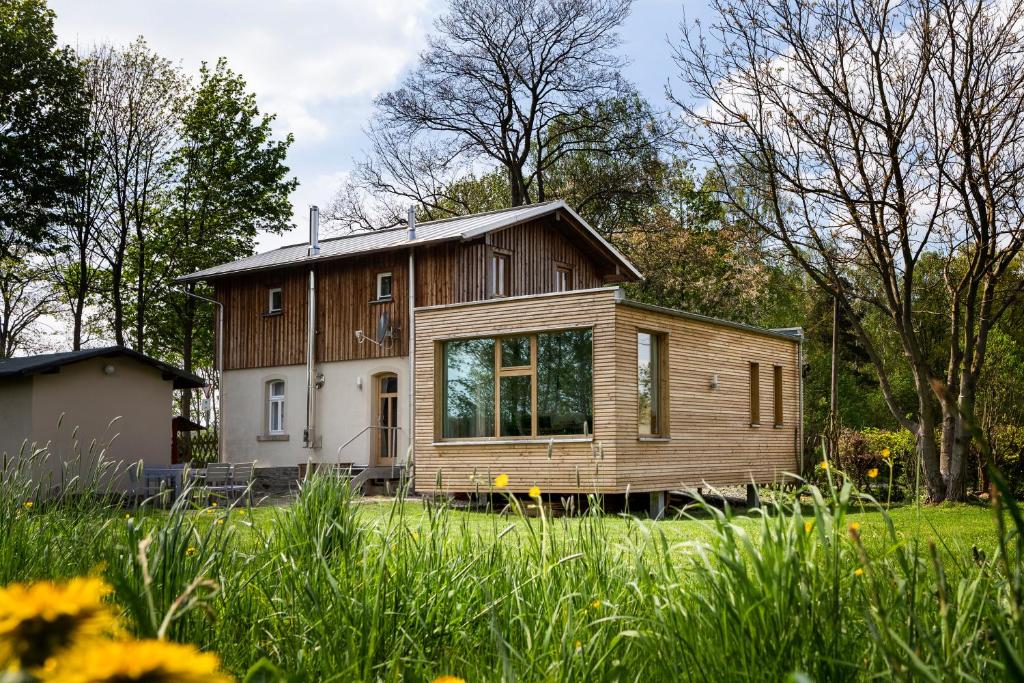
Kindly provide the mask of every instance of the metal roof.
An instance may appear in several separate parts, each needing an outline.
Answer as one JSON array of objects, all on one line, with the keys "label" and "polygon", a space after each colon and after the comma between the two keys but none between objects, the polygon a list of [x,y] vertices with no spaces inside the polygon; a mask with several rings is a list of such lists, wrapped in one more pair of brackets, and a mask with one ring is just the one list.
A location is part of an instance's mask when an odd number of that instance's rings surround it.
[{"label": "metal roof", "polygon": [[99,357],[128,357],[161,371],[164,380],[173,380],[175,389],[188,388],[199,388],[206,385],[205,380],[193,374],[131,349],[118,346],[110,346],[91,349],[0,359],[0,378],[28,376],[57,371],[62,366]]},{"label": "metal roof", "polygon": [[640,272],[619,252],[562,200],[548,202],[420,223],[416,224],[416,239],[409,241],[406,227],[361,233],[320,240],[320,254],[313,256],[308,255],[308,242],[287,246],[196,272],[178,279],[177,283],[211,279],[223,276],[340,258],[362,254],[412,247],[450,240],[468,240],[492,231],[505,228],[561,211],[570,216],[584,232],[588,233],[618,263],[637,278],[642,279]]}]

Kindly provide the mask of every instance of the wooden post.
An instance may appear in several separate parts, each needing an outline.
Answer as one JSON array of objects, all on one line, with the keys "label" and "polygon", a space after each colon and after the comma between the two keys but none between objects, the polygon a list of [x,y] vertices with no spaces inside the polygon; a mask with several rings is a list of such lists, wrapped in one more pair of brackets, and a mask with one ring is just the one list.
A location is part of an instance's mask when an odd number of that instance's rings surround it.
[{"label": "wooden post", "polygon": [[665,491],[650,492],[650,507],[649,512],[651,519],[657,520],[662,518],[665,512],[667,496]]},{"label": "wooden post", "polygon": [[759,496],[758,486],[754,483],[748,483],[746,490],[746,504],[748,508],[761,508],[761,502]]}]

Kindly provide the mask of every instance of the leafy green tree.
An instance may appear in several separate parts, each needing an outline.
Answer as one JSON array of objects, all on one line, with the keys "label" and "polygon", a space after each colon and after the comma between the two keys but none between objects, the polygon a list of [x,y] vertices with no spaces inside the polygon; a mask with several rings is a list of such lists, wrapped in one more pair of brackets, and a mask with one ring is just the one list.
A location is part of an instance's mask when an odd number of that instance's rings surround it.
[{"label": "leafy green tree", "polygon": [[[149,310],[147,323],[159,345],[156,351],[165,357],[178,357],[183,368],[191,372],[196,364],[209,364],[212,359],[211,325],[197,323],[201,303],[189,294],[211,295],[208,290],[199,293],[197,283],[187,283],[177,290],[174,279],[192,272],[253,254],[257,236],[262,232],[278,234],[288,228],[292,207],[288,196],[297,186],[297,180],[290,178],[285,158],[293,137],[275,140],[271,129],[274,116],[261,113],[243,78],[220,59],[213,69],[203,63],[199,83],[184,112],[178,134],[180,143],[170,160],[174,183],[160,198],[155,232],[149,253],[159,292]],[[186,396],[182,403],[186,415],[191,406]]]},{"label": "leafy green tree", "polygon": [[73,53],[67,48],[58,48],[53,27],[54,14],[42,0],[4,0],[0,5],[0,258],[11,256],[16,245],[44,245],[51,240],[53,227],[60,219],[63,195],[73,190],[76,180],[65,162],[77,154],[77,142],[86,120],[82,90],[82,76]]}]

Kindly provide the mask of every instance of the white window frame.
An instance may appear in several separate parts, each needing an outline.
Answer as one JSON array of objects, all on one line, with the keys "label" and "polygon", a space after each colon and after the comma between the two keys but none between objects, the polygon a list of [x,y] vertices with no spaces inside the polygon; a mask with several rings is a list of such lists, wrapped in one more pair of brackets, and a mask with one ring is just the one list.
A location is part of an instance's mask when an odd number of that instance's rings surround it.
[{"label": "white window frame", "polygon": [[555,292],[567,292],[573,289],[573,282],[574,272],[572,268],[568,266],[560,264],[556,264],[555,269]]},{"label": "white window frame", "polygon": [[[268,290],[268,305],[267,310],[268,314],[275,314],[283,312],[283,291],[281,287],[275,287]],[[280,303],[275,309],[274,302],[274,296],[276,292],[280,297]]]},{"label": "white window frame", "polygon": [[[277,379],[278,380],[271,380],[267,382],[267,427],[269,435],[285,435],[285,394],[286,390],[285,381]],[[278,384],[281,388],[281,394],[274,394],[274,388]],[[275,430],[275,417],[279,417],[279,423]]]},{"label": "white window frame", "polygon": [[[394,284],[392,272],[383,272],[376,275],[376,298],[378,301],[389,300],[393,298],[393,288]],[[383,294],[382,289],[382,285],[385,278],[389,278],[391,285],[391,292],[386,295]]]}]

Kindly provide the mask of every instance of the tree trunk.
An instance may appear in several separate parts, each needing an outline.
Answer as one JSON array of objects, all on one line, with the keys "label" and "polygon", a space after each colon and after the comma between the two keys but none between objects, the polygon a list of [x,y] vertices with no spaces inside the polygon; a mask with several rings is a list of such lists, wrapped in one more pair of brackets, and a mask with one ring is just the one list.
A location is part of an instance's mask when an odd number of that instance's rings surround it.
[{"label": "tree trunk", "polygon": [[[184,312],[182,323],[183,329],[182,358],[182,365],[184,370],[191,373],[193,369],[194,318],[194,306],[192,297],[186,297]],[[192,416],[192,389],[183,389],[181,399],[182,415],[191,420]],[[188,291],[193,291],[195,285],[189,284]]]},{"label": "tree trunk", "polygon": [[113,325],[116,345],[123,347],[125,346],[124,326],[124,308],[121,291],[123,267],[123,256],[118,256],[112,266],[111,273],[111,291],[113,303]]},{"label": "tree trunk", "polygon": [[919,368],[915,376],[915,383],[918,389],[919,411],[920,418],[918,422],[917,441],[917,448],[920,461],[920,466],[929,502],[937,503],[944,501],[946,494],[946,487],[940,464],[940,450],[937,443],[935,432],[937,425],[936,410],[924,368]]}]

